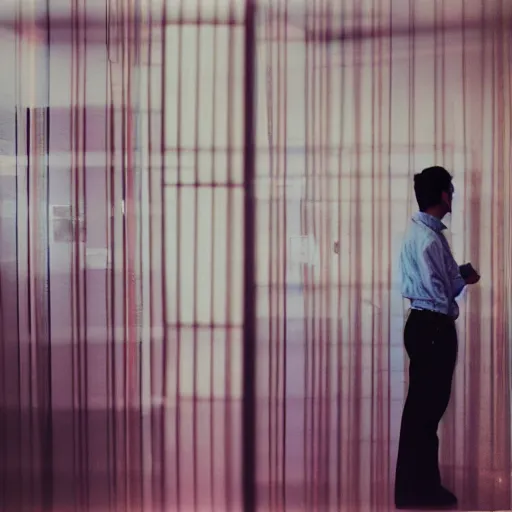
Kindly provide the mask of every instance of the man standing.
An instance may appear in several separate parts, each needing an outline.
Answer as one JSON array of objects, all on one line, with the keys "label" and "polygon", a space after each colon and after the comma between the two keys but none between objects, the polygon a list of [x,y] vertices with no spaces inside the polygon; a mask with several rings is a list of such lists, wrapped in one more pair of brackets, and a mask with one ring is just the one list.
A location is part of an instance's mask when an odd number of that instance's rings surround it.
[{"label": "man standing", "polygon": [[451,175],[443,167],[431,167],[414,176],[414,189],[420,211],[414,215],[403,244],[400,259],[400,267],[402,282],[402,295],[410,301],[411,307],[404,331],[404,344],[410,360],[409,375],[409,388],[402,416],[395,484],[395,504],[397,508],[449,507],[457,505],[457,498],[441,485],[438,461],[438,425],[449,403],[452,379],[457,357],[457,336],[455,322],[459,313],[455,299],[467,284],[477,283],[480,277],[470,264],[458,267],[453,257],[447,240],[442,232],[446,227],[441,221],[446,214],[451,212],[452,199],[454,191]]}]

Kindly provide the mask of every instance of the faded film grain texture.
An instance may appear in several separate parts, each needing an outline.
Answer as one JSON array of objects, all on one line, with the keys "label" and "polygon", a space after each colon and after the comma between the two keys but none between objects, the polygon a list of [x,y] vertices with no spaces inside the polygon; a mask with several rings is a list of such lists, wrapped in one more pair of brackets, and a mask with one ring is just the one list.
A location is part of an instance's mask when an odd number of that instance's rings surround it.
[{"label": "faded film grain texture", "polygon": [[481,283],[461,298],[458,325],[460,345],[452,402],[440,431],[443,480],[458,494],[463,511],[511,509],[511,231],[511,4],[505,0],[427,2],[400,0],[92,0],[2,1],[0,7],[0,61],[3,68],[0,107],[0,509],[9,511],[70,510],[218,511],[389,510],[406,376],[402,334],[406,304],[401,299],[397,269],[400,241],[415,206],[411,176],[429,165],[442,165],[452,172],[457,189],[447,235],[457,261],[471,261],[482,275]]}]

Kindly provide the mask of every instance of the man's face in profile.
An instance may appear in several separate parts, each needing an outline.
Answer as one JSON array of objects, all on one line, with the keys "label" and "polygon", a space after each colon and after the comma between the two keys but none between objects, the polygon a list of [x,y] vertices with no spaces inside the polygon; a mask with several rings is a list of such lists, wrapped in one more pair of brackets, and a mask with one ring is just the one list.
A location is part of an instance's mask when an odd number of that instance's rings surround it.
[{"label": "man's face in profile", "polygon": [[450,213],[451,215],[452,209],[452,203],[455,190],[453,184],[450,185],[450,190],[447,192],[443,192],[443,202],[445,205],[446,209],[446,213]]}]

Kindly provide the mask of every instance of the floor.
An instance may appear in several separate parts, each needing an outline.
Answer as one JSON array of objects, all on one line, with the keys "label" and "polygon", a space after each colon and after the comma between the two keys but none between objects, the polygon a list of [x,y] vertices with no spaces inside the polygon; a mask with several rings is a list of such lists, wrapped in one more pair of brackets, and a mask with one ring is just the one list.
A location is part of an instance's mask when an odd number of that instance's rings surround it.
[{"label": "floor", "polygon": [[[191,355],[184,348],[180,401],[155,397],[144,406],[113,410],[104,403],[106,384],[105,343],[98,339],[87,346],[90,375],[83,407],[72,408],[66,401],[71,395],[69,362],[72,358],[69,342],[52,345],[53,373],[62,377],[54,379],[52,415],[45,414],[45,409],[6,407],[0,410],[0,510],[17,512],[66,511],[241,511],[241,418],[239,348],[240,332],[232,330],[232,366],[226,366],[226,332],[204,333],[197,338],[198,360],[209,362],[194,371]],[[357,348],[346,338],[343,351],[338,353],[328,335],[323,346],[333,345],[331,358],[317,346],[314,356],[305,338],[303,320],[287,321],[287,353],[265,334],[258,339],[258,402],[256,408],[257,489],[260,511],[393,511],[392,492],[399,426],[405,386],[403,349],[399,340],[388,344],[384,355],[378,358],[370,345],[360,342],[360,372],[353,363]],[[458,452],[471,450],[472,437],[463,434],[470,419],[461,404],[454,399],[447,414],[441,443],[443,480],[459,497],[461,511],[498,511],[511,509],[511,467],[492,458],[469,464],[464,462],[472,458]],[[171,339],[169,343],[169,381],[176,377]],[[183,347],[191,347],[192,332],[185,329],[180,333]],[[327,375],[343,375],[337,384],[329,387]],[[268,319],[258,327],[258,333],[269,333]],[[191,394],[196,373],[197,392],[195,401]],[[119,347],[118,361],[122,367],[123,350]],[[229,389],[233,398],[226,399]]]},{"label": "floor", "polygon": [[[178,425],[176,409],[156,410],[149,414],[99,411],[54,412],[52,428],[51,464],[40,457],[49,443],[44,418],[26,414],[21,417],[14,411],[3,411],[2,471],[0,475],[1,510],[19,511],[56,510],[134,510],[165,511],[240,510],[241,465],[239,460],[240,434],[240,402],[204,402],[195,404],[189,401],[180,404]],[[322,436],[309,433],[305,436],[299,421],[287,427],[285,463],[283,465],[282,436],[274,436],[258,422],[258,495],[260,510],[332,510],[357,511],[392,510],[391,494],[396,442],[379,439],[349,443],[343,438],[339,446],[330,446]],[[460,510],[471,511],[510,510],[510,476],[484,468],[442,467],[445,482],[460,496]],[[268,405],[260,405],[261,417],[268,416]],[[290,403],[290,421],[293,417],[294,405]],[[118,434],[113,442],[114,429]]]}]

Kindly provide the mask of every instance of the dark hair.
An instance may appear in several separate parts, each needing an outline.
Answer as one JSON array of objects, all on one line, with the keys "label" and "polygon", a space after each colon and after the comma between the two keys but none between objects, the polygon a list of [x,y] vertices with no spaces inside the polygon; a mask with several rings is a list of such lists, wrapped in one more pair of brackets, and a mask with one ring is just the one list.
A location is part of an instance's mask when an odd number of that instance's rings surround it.
[{"label": "dark hair", "polygon": [[442,167],[438,166],[434,166],[425,169],[420,173],[414,175],[414,189],[417,201],[420,211],[424,211],[431,207],[439,205],[442,201],[442,192],[450,193],[453,191],[452,182],[452,177],[448,171]]}]

